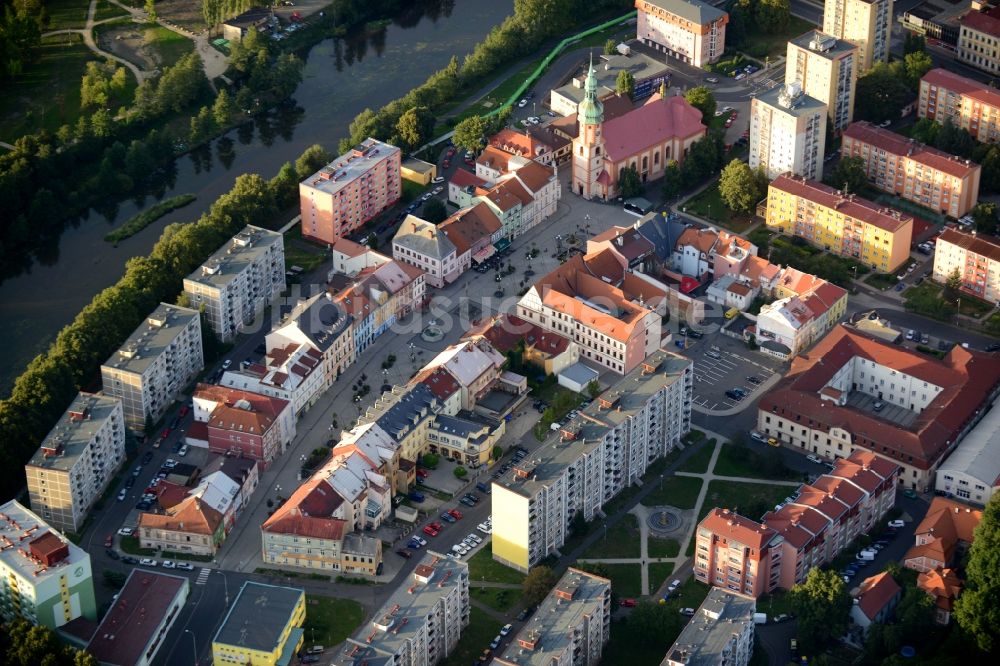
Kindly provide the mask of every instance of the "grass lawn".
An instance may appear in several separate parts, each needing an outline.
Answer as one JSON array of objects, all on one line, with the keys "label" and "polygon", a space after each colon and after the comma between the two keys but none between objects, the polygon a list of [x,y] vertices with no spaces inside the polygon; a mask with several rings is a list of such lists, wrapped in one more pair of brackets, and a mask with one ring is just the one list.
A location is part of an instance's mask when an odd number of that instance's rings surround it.
[{"label": "grass lawn", "polygon": [[679,544],[676,540],[670,539],[663,539],[649,536],[647,544],[648,556],[651,558],[676,557],[679,553]]},{"label": "grass lawn", "polygon": [[146,28],[143,33],[145,41],[158,56],[163,67],[172,66],[181,58],[194,50],[194,42],[183,35],[158,25],[154,27]]},{"label": "grass lawn", "polygon": [[76,34],[51,36],[43,39],[37,50],[38,61],[27,66],[23,73],[4,83],[4,94],[0,99],[0,139],[13,144],[21,136],[44,129],[54,133],[63,124],[75,124],[80,114],[80,86],[87,61],[96,59],[89,49],[82,43],[82,37]]},{"label": "grass lawn", "polygon": [[466,666],[476,660],[494,637],[498,634],[504,623],[493,618],[477,607],[472,606],[469,625],[462,630],[460,639],[452,653],[440,662],[442,666]]},{"label": "grass lawn", "polygon": [[492,543],[488,542],[468,561],[470,581],[489,581],[503,583],[522,584],[525,575],[492,559]]},{"label": "grass lawn", "polygon": [[728,442],[723,445],[713,471],[718,476],[737,476],[755,478],[781,480],[796,480],[801,478],[801,474],[784,466],[780,461],[780,455],[776,449],[761,453],[747,447],[738,446]]},{"label": "grass lawn", "polygon": [[721,198],[718,187],[718,182],[716,181],[694,197],[686,201],[682,206],[683,211],[692,213],[709,220],[725,228],[738,233],[744,232],[751,227],[754,221],[751,215],[736,213],[730,210],[725,204]]},{"label": "grass lawn", "polygon": [[629,514],[613,527],[605,530],[603,536],[599,539],[582,555],[580,559],[623,558],[638,558],[641,552],[640,547],[640,534],[637,517]]},{"label": "grass lawn", "polygon": [[791,15],[787,28],[779,33],[773,34],[765,34],[759,30],[753,29],[747,31],[747,43],[743,51],[752,55],[760,54],[761,58],[766,55],[771,57],[782,56],[787,53],[787,41],[817,27],[814,23]]},{"label": "grass lawn", "polygon": [[[106,19],[123,16],[129,15],[125,10],[118,6],[113,4],[107,0],[98,0],[95,10],[95,21],[100,21]],[[84,0],[84,4],[85,12],[89,3]]]},{"label": "grass lawn", "polygon": [[643,499],[643,504],[647,506],[673,506],[680,509],[690,509],[694,508],[703,481],[698,478],[674,476],[665,478],[661,481],[655,481],[659,486]]},{"label": "grass lawn", "polygon": [[364,618],[364,608],[358,603],[349,599],[335,598],[312,595],[306,595],[306,619],[304,625],[306,639],[312,644],[331,646],[341,643],[359,626]]},{"label": "grass lawn", "polygon": [[285,246],[285,256],[286,268],[293,266],[297,266],[301,268],[306,272],[312,271],[329,259],[326,253],[310,251],[296,244],[290,244]]},{"label": "grass lawn", "polygon": [[612,589],[619,597],[636,597],[641,596],[641,573],[639,564],[601,564],[606,568],[612,583]]},{"label": "grass lawn", "polygon": [[760,598],[757,603],[758,612],[765,612],[770,619],[779,614],[792,614],[791,597],[787,592],[778,590],[773,593]]},{"label": "grass lawn", "polygon": [[153,549],[145,549],[140,547],[140,543],[138,538],[134,536],[122,536],[120,539],[119,546],[121,550],[128,554],[146,556],[154,556],[157,552]]},{"label": "grass lawn", "polygon": [[649,573],[649,585],[651,593],[655,593],[668,578],[672,573],[674,568],[674,564],[669,562],[657,562],[648,565]]},{"label": "grass lawn", "polygon": [[[85,27],[89,4],[89,0],[48,0],[44,4],[51,21],[44,31],[51,31],[65,29],[81,29]],[[102,2],[98,3],[98,16],[100,12]],[[123,11],[116,7],[119,12]]]},{"label": "grass lawn", "polygon": [[705,501],[698,517],[698,522],[713,508],[728,508],[752,520],[759,520],[762,515],[779,503],[795,489],[789,486],[778,486],[762,484],[720,481],[712,481],[709,485]]},{"label": "grass lawn", "polygon": [[472,587],[470,593],[471,598],[479,601],[500,612],[505,612],[511,608],[520,598],[521,594],[520,590],[496,588],[486,588]]},{"label": "grass lawn", "polygon": [[678,471],[694,473],[703,473],[707,472],[709,463],[717,441],[713,439],[704,444],[680,467]]},{"label": "grass lawn", "polygon": [[876,288],[884,291],[892,288],[899,283],[898,277],[894,274],[875,273],[864,278],[864,282]]}]

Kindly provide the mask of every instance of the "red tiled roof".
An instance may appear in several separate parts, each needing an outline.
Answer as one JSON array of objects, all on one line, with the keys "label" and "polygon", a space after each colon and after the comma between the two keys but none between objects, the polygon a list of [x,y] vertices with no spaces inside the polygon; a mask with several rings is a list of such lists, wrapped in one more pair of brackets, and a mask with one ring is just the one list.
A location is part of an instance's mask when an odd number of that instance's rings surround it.
[{"label": "red tiled roof", "polygon": [[439,400],[445,400],[456,392],[460,390],[460,386],[453,376],[442,367],[427,371],[427,376],[421,380]]},{"label": "red tiled roof", "polygon": [[533,158],[551,150],[550,146],[540,139],[526,132],[522,132],[509,128],[505,128],[488,139],[491,145],[511,154]]},{"label": "red tiled roof", "polygon": [[699,252],[708,255],[716,245],[719,237],[717,232],[711,229],[701,229],[693,227],[688,227],[681,234],[676,243],[676,247],[694,246]]},{"label": "red tiled roof", "polygon": [[459,168],[453,174],[450,180],[450,182],[458,187],[463,188],[470,186],[477,187],[485,185],[486,181],[470,171]]},{"label": "red tiled roof", "polygon": [[313,477],[301,485],[261,526],[262,531],[281,534],[292,534],[308,537],[332,540],[341,540],[347,528],[345,520],[329,517],[343,500],[330,486],[325,479]]},{"label": "red tiled roof", "polygon": [[742,296],[746,296],[750,294],[752,290],[748,286],[738,282],[734,282],[729,286],[727,290],[735,294]]},{"label": "red tiled roof", "polygon": [[866,579],[861,583],[859,592],[857,596],[859,606],[861,610],[869,620],[874,620],[878,615],[894,598],[901,593],[901,589],[889,573],[883,572]]},{"label": "red tiled roof", "polygon": [[982,519],[983,514],[981,510],[971,508],[959,502],[941,497],[935,497],[932,501],[927,513],[924,518],[915,530],[915,535],[930,534],[948,541],[960,541],[971,544],[974,536],[974,531]]},{"label": "red tiled roof", "polygon": [[343,237],[337,237],[332,245],[333,250],[351,257],[356,257],[364,255],[369,251],[368,247],[361,245]]},{"label": "red tiled roof", "polygon": [[223,517],[221,513],[205,503],[199,497],[189,497],[164,514],[141,513],[138,524],[140,528],[147,528],[212,536],[222,523]]},{"label": "red tiled roof", "polygon": [[492,146],[486,146],[482,153],[475,160],[477,164],[482,165],[490,169],[502,172],[507,172],[509,161],[513,156],[512,155]]},{"label": "red tiled roof", "polygon": [[537,193],[542,189],[555,177],[556,173],[554,168],[546,166],[536,161],[532,160],[515,171],[515,178],[522,183],[524,187],[532,193]]},{"label": "red tiled roof", "polygon": [[670,139],[685,139],[704,134],[707,128],[701,123],[702,113],[680,96],[672,96],[665,99],[656,99],[620,117],[604,121],[602,128],[606,153],[609,159],[616,162],[632,157],[652,146],[656,146]]},{"label": "red tiled roof", "polygon": [[949,243],[977,255],[985,257],[996,262],[1000,262],[1000,239],[992,236],[974,233],[969,233],[953,228],[946,228],[939,238],[938,242]]},{"label": "red tiled roof", "polygon": [[795,176],[789,172],[773,180],[769,187],[786,192],[831,209],[835,209],[847,216],[873,225],[887,231],[896,232],[908,223],[912,223],[912,216],[908,215],[887,207],[881,207],[872,202],[852,194],[842,195],[834,188],[819,182]]},{"label": "red tiled roof", "polygon": [[[941,361],[873,338],[839,324],[811,350],[796,357],[787,376],[762,398],[758,408],[824,431],[837,426],[853,434],[854,445],[864,447],[882,456],[907,462],[921,469],[929,469],[948,451],[958,435],[968,424],[1000,384],[1000,357],[956,346]],[[869,413],[821,399],[819,393],[836,372],[856,356],[941,387],[941,391],[920,413],[909,430]]]},{"label": "red tiled roof", "polygon": [[775,535],[774,530],[724,508],[715,508],[707,514],[699,524],[699,528],[709,529],[714,535],[732,541],[736,541],[759,551],[765,547]]},{"label": "red tiled roof", "polygon": [[952,610],[954,600],[958,598],[963,588],[962,581],[953,568],[939,569],[919,573],[917,580],[917,587],[931,596],[935,597],[936,605],[948,611]]},{"label": "red tiled roof", "polygon": [[969,160],[958,157],[882,128],[865,121],[851,123],[843,134],[845,155],[854,154],[856,148],[860,153],[860,146],[851,147],[850,143],[865,144],[897,156],[904,156],[922,165],[958,178],[964,178],[981,169],[979,165]]},{"label": "red tiled roof", "polygon": [[969,11],[960,21],[961,25],[972,30],[995,37],[1000,37],[1000,8],[994,8],[986,12],[981,12],[973,10]]},{"label": "red tiled roof", "polygon": [[990,87],[985,84],[949,71],[942,68],[937,68],[929,71],[921,78],[922,83],[937,87],[941,87],[994,107],[1000,108],[1000,91]]}]

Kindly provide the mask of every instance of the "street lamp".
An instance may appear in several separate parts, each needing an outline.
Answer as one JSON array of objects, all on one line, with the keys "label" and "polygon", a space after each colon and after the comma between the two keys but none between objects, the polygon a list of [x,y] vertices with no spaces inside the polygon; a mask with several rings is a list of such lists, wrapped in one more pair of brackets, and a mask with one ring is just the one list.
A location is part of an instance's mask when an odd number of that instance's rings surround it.
[{"label": "street lamp", "polygon": [[228,589],[228,580],[226,574],[220,570],[216,570],[216,573],[222,575],[224,581],[225,599],[225,605],[228,609],[229,600]]},{"label": "street lamp", "polygon": [[198,654],[195,636],[194,632],[188,629],[184,629],[183,632],[191,635],[192,644],[194,655],[194,662],[195,666],[197,666],[199,662],[198,658]]}]

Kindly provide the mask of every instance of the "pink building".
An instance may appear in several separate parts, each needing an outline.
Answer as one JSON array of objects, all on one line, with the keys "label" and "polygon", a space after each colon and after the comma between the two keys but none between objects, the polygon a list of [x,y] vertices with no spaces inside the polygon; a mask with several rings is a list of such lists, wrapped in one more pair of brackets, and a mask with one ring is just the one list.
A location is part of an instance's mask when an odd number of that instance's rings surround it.
[{"label": "pink building", "polygon": [[766,513],[760,522],[745,518],[725,509],[715,509],[698,525],[694,573],[697,579],[706,583],[757,597],[778,588],[789,589],[804,581],[810,569],[830,562],[858,536],[869,531],[893,507],[899,466],[868,451],[858,450],[846,458],[837,461],[832,471],[820,477],[811,485],[803,484],[794,499]]},{"label": "pink building", "polygon": [[395,203],[401,195],[401,151],[397,147],[369,138],[316,173],[300,183],[300,203],[302,236],[331,244],[338,238],[347,235]]},{"label": "pink building", "polygon": [[198,429],[204,428],[209,450],[221,454],[239,453],[243,457],[258,461],[265,467],[276,457],[282,454],[296,434],[294,413],[290,402],[279,398],[223,386],[199,384],[193,396],[195,425],[205,424]]}]

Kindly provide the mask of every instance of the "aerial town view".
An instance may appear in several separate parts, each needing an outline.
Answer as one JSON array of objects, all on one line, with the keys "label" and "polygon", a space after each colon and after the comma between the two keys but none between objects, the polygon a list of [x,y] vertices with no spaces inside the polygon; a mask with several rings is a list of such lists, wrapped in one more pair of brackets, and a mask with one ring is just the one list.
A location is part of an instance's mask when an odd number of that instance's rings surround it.
[{"label": "aerial town view", "polygon": [[981,0],[0,0],[0,307],[7,359],[0,366],[0,664],[19,666],[875,666],[980,666],[1000,655],[1000,406],[1000,219],[1000,3]]}]

